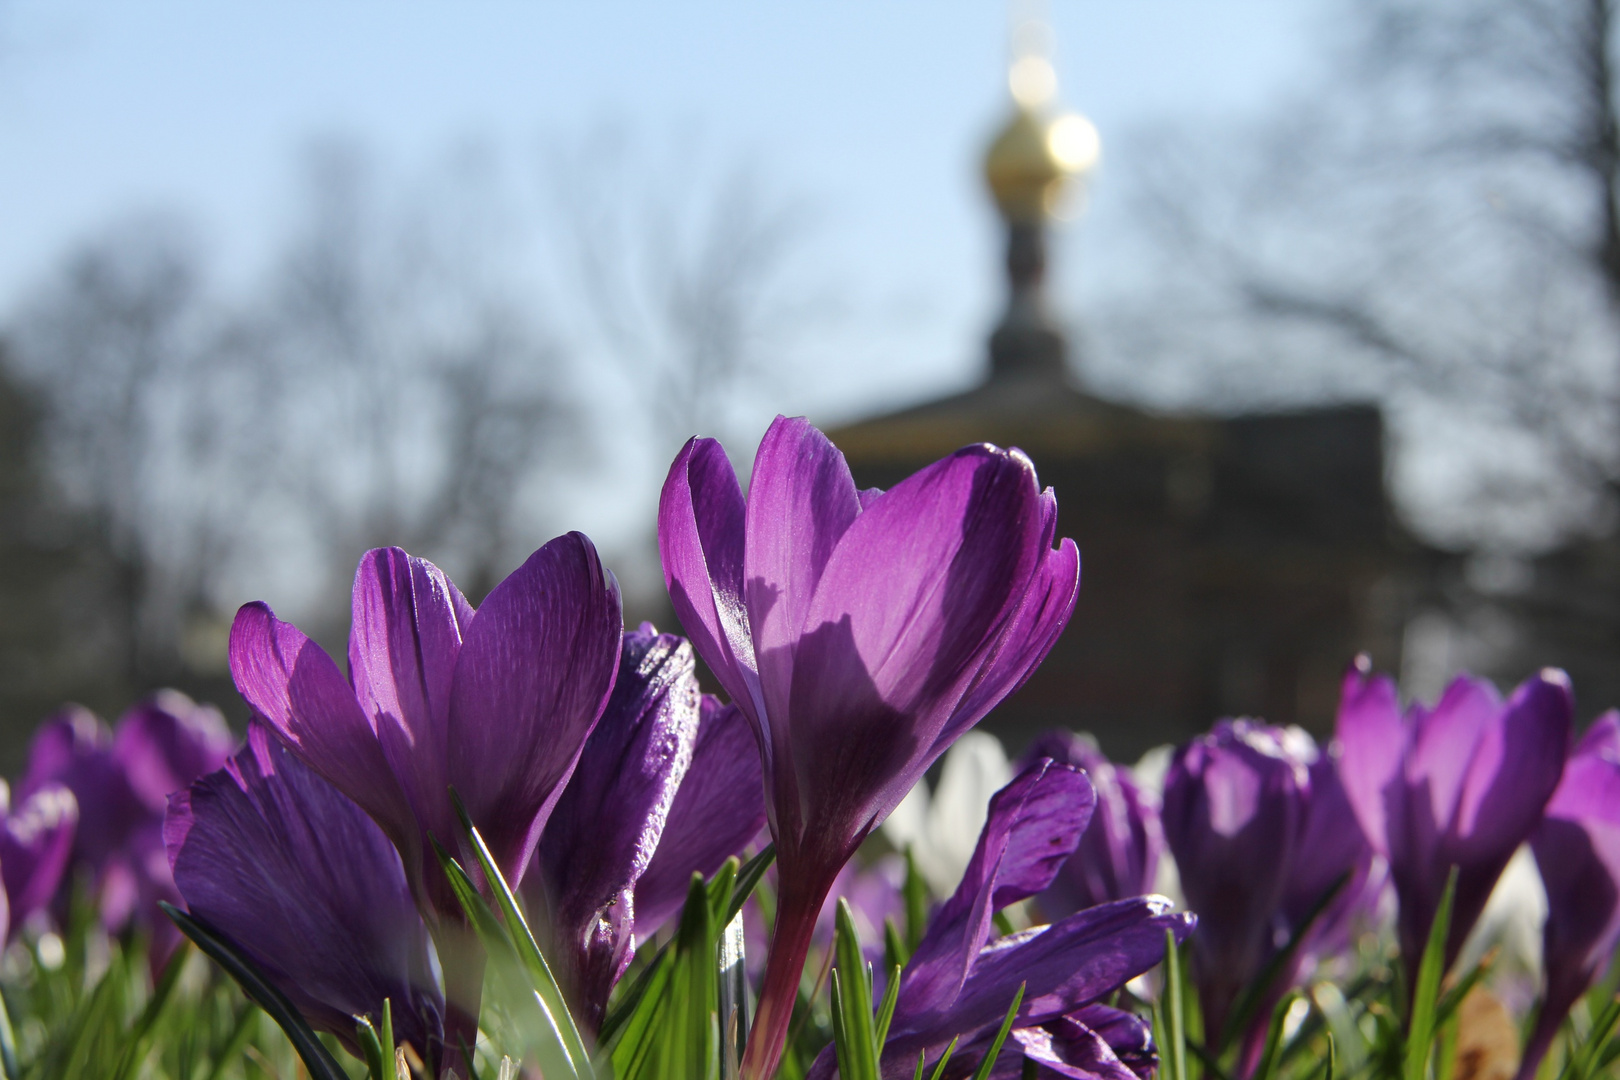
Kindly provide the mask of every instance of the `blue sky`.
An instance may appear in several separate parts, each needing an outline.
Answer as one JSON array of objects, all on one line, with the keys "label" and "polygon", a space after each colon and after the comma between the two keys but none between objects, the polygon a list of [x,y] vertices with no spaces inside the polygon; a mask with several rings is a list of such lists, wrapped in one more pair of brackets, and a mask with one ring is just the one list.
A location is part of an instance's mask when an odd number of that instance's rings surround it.
[{"label": "blue sky", "polygon": [[[986,318],[996,283],[984,273],[991,227],[973,173],[975,154],[1004,108],[1007,8],[992,2],[657,3],[325,2],[11,0],[0,8],[0,308],[74,238],[133,206],[177,206],[198,215],[227,266],[259,257],[285,209],[292,151],[313,133],[360,133],[388,159],[417,162],[465,135],[485,138],[520,166],[544,139],[612,120],[654,135],[691,129],[720,154],[747,156],[772,182],[814,203],[827,236],[817,255],[844,278],[854,268],[877,289],[906,287],[964,322]],[[1306,65],[1314,6],[1294,0],[1134,0],[1130,3],[1072,0],[1051,5],[1063,100],[1093,117],[1105,137],[1144,120],[1218,118],[1258,107]],[[1091,205],[1100,220],[1116,209],[1105,169]]]},{"label": "blue sky", "polygon": [[[810,278],[831,281],[860,302],[849,348],[829,345],[822,373],[792,385],[776,407],[833,420],[963,385],[979,372],[983,335],[999,302],[995,228],[976,177],[977,154],[1006,109],[1007,7],[988,0],[824,0],[814,3],[628,2],[571,3],[397,0],[146,0],[0,0],[0,320],[73,240],[133,208],[177,208],[199,220],[219,269],[249,275],[285,228],[295,150],[315,134],[359,134],[388,165],[409,170],[470,135],[496,150],[523,188],[547,145],[607,122],[625,125],[651,141],[692,142],[723,159],[743,161],[778,190],[814,208],[815,238],[799,256]],[[1309,72],[1321,0],[1058,0],[1050,6],[1062,103],[1088,113],[1103,134],[1104,159],[1079,241],[1085,273],[1063,283],[1062,303],[1083,319],[1089,281],[1107,280],[1109,251],[1100,249],[1125,200],[1109,172],[1110,139],[1144,122],[1218,123],[1262,108]]]}]

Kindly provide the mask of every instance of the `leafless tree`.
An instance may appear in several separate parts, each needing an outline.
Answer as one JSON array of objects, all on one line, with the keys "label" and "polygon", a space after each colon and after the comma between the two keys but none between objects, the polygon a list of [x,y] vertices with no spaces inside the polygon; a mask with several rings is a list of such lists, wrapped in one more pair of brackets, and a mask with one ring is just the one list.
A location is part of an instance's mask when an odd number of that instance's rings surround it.
[{"label": "leafless tree", "polygon": [[220,355],[208,347],[212,314],[203,289],[201,259],[186,227],[170,217],[146,216],[122,222],[71,254],[56,275],[27,304],[15,327],[16,366],[42,405],[41,429],[56,490],[93,530],[86,541],[110,556],[113,580],[103,599],[110,619],[119,626],[116,668],[132,685],[173,676],[185,611],[206,600],[229,535],[216,489],[203,478],[242,460],[236,416],[210,400],[216,377],[228,377]]},{"label": "leafless tree", "polygon": [[296,577],[315,580],[313,622],[336,624],[346,619],[344,583],[362,549],[392,543],[442,561],[477,598],[545,535],[537,519],[546,469],[573,421],[563,355],[540,328],[529,297],[485,258],[496,221],[475,222],[489,201],[477,176],[457,166],[430,179],[417,199],[389,199],[352,143],[326,143],[310,157],[302,223],[262,288],[228,299],[213,289],[190,227],[173,217],[145,216],[114,226],[77,250],[19,309],[11,325],[15,371],[35,401],[50,485],[77,530],[75,543],[105,554],[94,591],[110,631],[90,646],[104,651],[130,691],[184,678],[194,629],[219,626],[242,598],[243,581]]},{"label": "leafless tree", "polygon": [[393,543],[445,560],[475,594],[487,589],[520,553],[534,547],[534,534],[516,535],[546,455],[560,450],[576,429],[567,395],[563,355],[530,313],[537,304],[488,265],[506,226],[475,160],[453,163],[448,175],[435,178],[421,198],[392,208],[370,175],[364,152],[351,143],[328,142],[313,149],[307,163],[306,219],[281,261],[263,320],[274,361],[299,390],[285,399],[279,426],[290,440],[283,480],[319,535],[320,548],[353,556],[372,544]]},{"label": "leafless tree", "polygon": [[1378,0],[1345,6],[1329,29],[1338,45],[1324,86],[1283,103],[1275,115],[1198,137],[1161,130],[1134,141],[1141,220],[1151,223],[1162,288],[1120,322],[1121,345],[1211,362],[1201,393],[1228,402],[1333,394],[1380,395],[1393,404],[1404,444],[1432,452],[1436,428],[1465,447],[1472,468],[1456,470],[1457,452],[1432,454],[1430,468],[1450,469],[1449,486],[1472,482],[1471,497],[1443,506],[1408,506],[1431,533],[1461,542],[1545,543],[1610,521],[1620,464],[1620,235],[1614,8],[1610,0]]},{"label": "leafless tree", "polygon": [[756,167],[718,162],[690,132],[663,158],[645,145],[635,145],[623,129],[603,125],[573,143],[559,144],[548,160],[546,181],[556,205],[562,240],[561,275],[571,281],[592,337],[629,382],[655,432],[654,456],[662,462],[691,434],[729,435],[736,428],[738,404],[751,394],[779,396],[788,367],[787,355],[809,319],[826,313],[826,292],[797,279],[797,257],[813,215],[803,201],[783,193]]}]

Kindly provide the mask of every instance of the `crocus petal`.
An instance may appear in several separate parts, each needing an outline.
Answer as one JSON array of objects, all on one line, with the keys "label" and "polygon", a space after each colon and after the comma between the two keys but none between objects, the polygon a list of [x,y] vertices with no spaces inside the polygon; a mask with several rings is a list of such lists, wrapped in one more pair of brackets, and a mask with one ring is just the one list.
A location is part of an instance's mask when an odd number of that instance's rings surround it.
[{"label": "crocus petal", "polygon": [[933,915],[928,930],[906,968],[902,985],[902,1001],[949,1002],[963,985],[991,931],[994,911],[1043,890],[1074,850],[1092,813],[1095,797],[1091,784],[1078,768],[1043,759],[1026,769],[991,799],[987,818],[973,856],[955,893]]},{"label": "crocus petal", "polygon": [[353,584],[349,661],[353,691],[420,826],[447,844],[458,831],[445,794],[449,783],[447,768],[451,685],[465,627],[460,614],[471,609],[438,567],[395,548],[370,550],[361,560]]},{"label": "crocus petal", "polygon": [[[1432,922],[1449,868],[1456,864],[1459,874],[1446,960],[1455,958],[1513,852],[1531,835],[1559,781],[1570,743],[1573,701],[1567,677],[1551,670],[1528,680],[1494,714],[1481,711],[1487,696],[1477,691],[1449,691],[1431,714],[1418,716],[1414,728],[1414,749],[1406,765],[1405,827],[1390,836],[1391,866],[1399,897],[1403,948],[1415,956]],[[1447,749],[1466,761],[1461,771],[1443,757]],[[1449,804],[1435,801],[1433,790],[1447,790],[1454,796]]]},{"label": "crocus petal", "polygon": [[172,798],[164,833],[175,878],[191,913],[231,938],[291,1000],[313,1026],[332,1033],[356,1052],[354,1015],[379,1016],[384,999],[391,999],[395,1032],[425,1056],[441,1037],[442,1000],[435,987],[428,935],[414,905],[397,852],[365,813],[256,727],[246,748],[225,767]]},{"label": "crocus petal", "polygon": [[[1120,1060],[1104,1038],[1081,1023],[1060,1019],[1044,1026],[1020,1029],[1011,1033],[1012,1039],[1023,1052],[1023,1056],[1054,1075],[1085,1080],[1137,1080],[1137,1075]],[[1003,1071],[1009,1080],[1023,1075],[1023,1064],[1014,1056],[1010,1062],[998,1061],[992,1078]]]},{"label": "crocus petal", "polygon": [[839,539],[862,511],[854,482],[844,456],[804,418],[777,417],[765,434],[755,459],[746,506],[745,595],[767,715],[787,715],[794,653],[814,591]]},{"label": "crocus petal", "polygon": [[1042,910],[1052,917],[1061,917],[1090,906],[1151,892],[1164,846],[1156,800],[1140,790],[1128,770],[1115,766],[1090,741],[1069,732],[1054,731],[1036,740],[1026,756],[1027,762],[1046,757],[1084,768],[1096,792],[1096,808],[1077,848],[1039,900]]},{"label": "crocus petal", "polygon": [[940,737],[948,741],[982,718],[995,705],[1021,688],[1053,647],[1071,617],[1078,598],[1080,583],[1080,555],[1074,541],[1064,538],[1058,549],[1046,555],[994,657],[986,665],[976,685],[966,694]]},{"label": "crocus petal", "polygon": [[1373,880],[1373,852],[1352,808],[1340,776],[1338,758],[1329,750],[1322,750],[1309,765],[1309,795],[1279,914],[1291,935],[1300,931],[1325,894],[1348,872],[1350,876],[1339,893],[1310,928],[1310,942],[1296,954],[1296,967],[1302,967],[1310,958],[1338,950],[1348,944],[1350,931],[1356,919],[1370,914],[1369,907],[1376,902],[1378,881]]},{"label": "crocus petal", "polygon": [[1402,798],[1398,783],[1407,735],[1394,682],[1387,676],[1371,674],[1369,661],[1362,655],[1344,677],[1335,735],[1340,748],[1339,772],[1345,791],[1367,838],[1377,851],[1388,856],[1388,800]]},{"label": "crocus petal", "polygon": [[688,637],[730,696],[763,732],[771,720],[764,711],[745,596],[744,565],[746,534],[746,508],[740,485],[721,445],[716,440],[692,438],[683,448],[672,465],[661,494],[658,531],[661,558],[668,594]]},{"label": "crocus petal", "polygon": [[1115,1056],[1143,1080],[1148,1080],[1156,1068],[1158,1057],[1150,1025],[1136,1014],[1101,1004],[1091,1004],[1047,1025],[1061,1040],[1076,1026],[1084,1027],[1099,1036]]},{"label": "crocus petal", "polygon": [[[47,784],[37,789],[8,812],[0,831],[0,876],[3,880],[11,929],[16,930],[33,913],[44,908],[55,894],[69,863],[78,816],[77,802],[70,790],[61,784]],[[4,928],[0,928],[0,939],[10,936]]]},{"label": "crocus petal", "polygon": [[1288,753],[1275,729],[1245,721],[1222,721],[1210,732],[1177,750],[1165,781],[1162,820],[1167,843],[1176,861],[1189,907],[1199,913],[1201,931],[1194,942],[1204,1014],[1211,1030],[1218,1030],[1241,988],[1258,974],[1272,946],[1272,918],[1286,892],[1301,829],[1308,775],[1303,763]]},{"label": "crocus petal", "polygon": [[180,790],[199,777],[220,768],[233,749],[234,739],[217,708],[196,704],[184,694],[167,689],[131,709],[119,721],[111,750],[113,759],[124,772],[132,791],[157,815],[164,813],[169,795]]},{"label": "crocus petal", "polygon": [[533,910],[547,912],[546,922],[556,944],[551,955],[578,1015],[594,1030],[601,1022],[611,989],[631,960],[636,914],[630,892],[652,857],[678,786],[691,763],[698,723],[699,694],[690,644],[675,635],[659,635],[648,623],[624,635],[619,672],[610,701],[586,744],[575,771],[552,812],[536,853],[536,867],[523,885]]},{"label": "crocus petal", "polygon": [[1574,756],[1582,757],[1602,754],[1606,753],[1620,758],[1620,710],[1611,709],[1593,721],[1579,741],[1574,752]]},{"label": "crocus petal", "polygon": [[650,863],[635,884],[634,901],[639,936],[650,934],[682,908],[693,872],[711,876],[729,857],[740,854],[765,828],[766,817],[760,757],[754,732],[740,710],[704,694],[693,760],[678,788]]},{"label": "crocus petal", "polygon": [[472,619],[457,660],[451,697],[448,773],[502,871],[514,883],[520,879],[547,818],[611,692],[618,667],[622,622],[619,588],[600,563],[593,545],[583,534],[569,533],[546,544],[492,591]]},{"label": "crocus petal", "polygon": [[932,1041],[937,1035],[972,1031],[1001,1021],[1020,984],[1027,987],[1018,1016],[1018,1027],[1042,1024],[1101,998],[1162,961],[1166,930],[1173,931],[1178,941],[1184,940],[1198,922],[1191,914],[1171,912],[1171,902],[1151,895],[1092,908],[1047,927],[1041,927],[1003,938],[981,951],[962,990],[951,1002],[908,1001],[903,983],[890,1038],[898,1050]]},{"label": "crocus petal", "polygon": [[1033,468],[1021,454],[975,445],[917,473],[879,497],[848,527],[825,569],[804,621],[807,632],[797,646],[793,668],[791,758],[802,804],[824,809],[816,826],[857,842],[895,806],[946,745],[937,739],[966,689],[975,681],[1023,599],[1041,555],[1035,548],[1042,522]]},{"label": "crocus petal", "polygon": [[412,881],[421,873],[422,849],[419,830],[406,798],[351,687],[326,652],[293,625],[278,620],[268,606],[257,602],[244,605],[238,612],[230,635],[230,664],[235,685],[251,707],[304,763],[365,810],[399,848]]},{"label": "crocus petal", "polygon": [[1574,1003],[1601,977],[1620,941],[1620,713],[1612,711],[1596,720],[1567,764],[1561,781],[1530,841],[1547,895],[1548,913],[1543,932],[1543,958],[1546,975],[1546,992],[1532,1045],[1539,1057]]}]

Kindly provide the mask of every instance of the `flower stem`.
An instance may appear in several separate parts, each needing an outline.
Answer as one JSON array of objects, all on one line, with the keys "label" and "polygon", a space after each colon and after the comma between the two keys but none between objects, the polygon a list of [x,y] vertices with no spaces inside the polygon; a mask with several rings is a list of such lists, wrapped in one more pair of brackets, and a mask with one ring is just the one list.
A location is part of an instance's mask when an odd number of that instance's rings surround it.
[{"label": "flower stem", "polygon": [[832,881],[819,887],[795,888],[784,878],[757,1012],[741,1067],[741,1080],[767,1080],[774,1075],[783,1053],[803,970],[820,910]]}]

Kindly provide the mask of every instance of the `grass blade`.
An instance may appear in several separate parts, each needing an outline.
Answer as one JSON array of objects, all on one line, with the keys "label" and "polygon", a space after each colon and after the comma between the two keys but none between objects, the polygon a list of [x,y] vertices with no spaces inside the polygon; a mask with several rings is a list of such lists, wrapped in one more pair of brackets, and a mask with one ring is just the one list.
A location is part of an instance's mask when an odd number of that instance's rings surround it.
[{"label": "grass blade", "polygon": [[973,1076],[973,1080],[988,1080],[1014,1022],[1028,984],[1024,982],[1019,988],[991,1046]]},{"label": "grass blade", "polygon": [[1178,949],[1173,931],[1167,929],[1165,933],[1165,954],[1163,965],[1165,984],[1165,1029],[1168,1040],[1166,1048],[1167,1080],[1187,1080],[1186,1046],[1187,1042],[1182,981]]},{"label": "grass blade", "polygon": [[1298,998],[1297,994],[1291,993],[1284,996],[1273,1010],[1268,1029],[1265,1043],[1260,1060],[1251,1080],[1272,1080],[1279,1068],[1281,1057],[1280,1053],[1287,1015]]},{"label": "grass blade", "polygon": [[898,964],[890,967],[884,998],[879,1006],[876,1024],[875,1043],[880,1057],[897,1006],[902,969]]},{"label": "grass blade", "polygon": [[720,938],[718,954],[718,1015],[723,1019],[725,1048],[730,1053],[723,1056],[727,1062],[732,1058],[740,1061],[746,1049],[746,1034],[749,1024],[748,985],[746,967],[746,940],[744,923],[740,909],[726,922]]},{"label": "grass blade", "polygon": [[736,873],[731,899],[723,923],[729,923],[740,911],[743,905],[752,894],[768,869],[775,859],[776,851],[774,843],[768,845],[741,867]]},{"label": "grass blade", "polygon": [[1447,882],[1434,918],[1420,964],[1413,996],[1411,1018],[1408,1028],[1403,1074],[1404,1080],[1425,1080],[1434,1037],[1440,982],[1443,974],[1445,944],[1448,936],[1458,874],[1457,866],[1453,866],[1448,875]]},{"label": "grass blade", "polygon": [[930,1075],[930,1080],[942,1080],[947,1066],[953,1054],[959,1040],[959,1036],[952,1039]]},{"label": "grass blade", "polygon": [[392,1066],[392,1052],[388,1056],[388,1066],[384,1065],[384,1056],[383,1045],[378,1033],[368,1017],[361,1015],[356,1017],[356,1038],[360,1045],[369,1077],[373,1080],[395,1080],[384,1070]]},{"label": "grass blade", "polygon": [[[385,1053],[392,1055],[396,1048],[396,1039],[392,1022],[391,999],[385,997],[383,1004],[382,1025],[380,1036]],[[469,1063],[472,1058],[468,1057]]]},{"label": "grass blade", "polygon": [[576,1072],[586,1080],[594,1080],[594,1072],[587,1049],[567,1006],[562,993],[507,883],[455,790],[451,788],[450,793],[456,812],[467,835],[467,839],[506,925],[506,930],[520,959],[527,970],[535,990],[544,1000],[562,1035]]},{"label": "grass blade", "polygon": [[246,995],[263,1009],[283,1030],[314,1080],[347,1080],[347,1075],[289,1000],[259,972],[255,966],[229,940],[202,921],[160,900],[161,909],[191,941],[234,979]]},{"label": "grass blade", "polygon": [[[431,835],[430,840],[447,880],[475,934],[503,980],[510,982],[517,978],[513,966],[523,966],[514,937],[507,927],[503,927],[464,869]],[[530,994],[536,1005],[540,1029],[538,1036],[530,1040],[532,1046],[542,1058],[542,1067],[547,1075],[556,1075],[561,1080],[581,1076],[577,1058],[573,1054],[545,996],[533,985],[532,978],[524,980],[523,993],[513,993],[514,1000],[526,1000]]]},{"label": "grass blade", "polygon": [[878,1080],[878,1052],[874,1045],[875,1034],[872,1011],[870,969],[864,958],[848,901],[841,897],[837,900],[835,944],[836,964],[833,972],[839,1004],[834,1007],[835,1035],[842,1033],[844,1044],[839,1055],[846,1064],[839,1067],[842,1080]]}]

